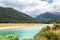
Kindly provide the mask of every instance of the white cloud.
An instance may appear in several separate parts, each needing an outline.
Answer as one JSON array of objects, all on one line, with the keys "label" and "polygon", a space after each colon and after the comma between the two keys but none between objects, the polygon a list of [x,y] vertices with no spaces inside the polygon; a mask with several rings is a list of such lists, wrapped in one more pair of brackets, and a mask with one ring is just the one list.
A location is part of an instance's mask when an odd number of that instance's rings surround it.
[{"label": "white cloud", "polygon": [[45,12],[49,12],[60,11],[60,0],[52,0],[55,2],[49,3],[47,1],[35,0],[0,0],[0,6],[5,6],[6,7],[7,6],[12,7],[27,14],[33,17],[35,17],[40,14]]}]

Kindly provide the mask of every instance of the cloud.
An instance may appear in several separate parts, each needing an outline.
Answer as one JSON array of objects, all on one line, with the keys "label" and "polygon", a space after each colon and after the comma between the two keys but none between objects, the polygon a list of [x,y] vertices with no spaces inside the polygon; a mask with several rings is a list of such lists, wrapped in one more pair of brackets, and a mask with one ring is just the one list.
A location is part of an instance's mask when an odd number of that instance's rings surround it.
[{"label": "cloud", "polygon": [[60,12],[60,0],[0,0],[0,6],[7,7],[5,6],[15,8],[16,10],[21,11],[33,17],[35,17],[40,14],[46,12]]},{"label": "cloud", "polygon": [[52,3],[54,1],[52,0],[40,0],[43,1],[47,1],[48,3]]}]

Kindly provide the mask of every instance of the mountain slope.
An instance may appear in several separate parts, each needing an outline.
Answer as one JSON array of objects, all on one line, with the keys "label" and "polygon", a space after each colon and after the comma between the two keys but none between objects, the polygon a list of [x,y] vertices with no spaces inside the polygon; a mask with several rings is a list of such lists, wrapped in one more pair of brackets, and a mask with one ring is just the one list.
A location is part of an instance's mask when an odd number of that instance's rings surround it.
[{"label": "mountain slope", "polygon": [[31,23],[38,22],[36,20],[26,14],[23,13],[16,10],[12,8],[6,8],[0,7],[0,23]]},{"label": "mountain slope", "polygon": [[60,13],[58,12],[47,12],[42,14],[41,14],[34,19],[36,19],[40,22],[43,20],[52,20],[59,19],[60,17]]}]

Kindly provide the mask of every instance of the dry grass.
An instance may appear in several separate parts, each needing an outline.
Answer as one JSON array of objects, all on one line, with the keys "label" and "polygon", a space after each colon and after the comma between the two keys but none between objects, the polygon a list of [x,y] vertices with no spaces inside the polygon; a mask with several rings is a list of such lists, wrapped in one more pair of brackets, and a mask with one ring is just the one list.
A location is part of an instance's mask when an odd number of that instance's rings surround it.
[{"label": "dry grass", "polygon": [[0,27],[9,26],[42,26],[42,24],[32,23],[0,23]]}]

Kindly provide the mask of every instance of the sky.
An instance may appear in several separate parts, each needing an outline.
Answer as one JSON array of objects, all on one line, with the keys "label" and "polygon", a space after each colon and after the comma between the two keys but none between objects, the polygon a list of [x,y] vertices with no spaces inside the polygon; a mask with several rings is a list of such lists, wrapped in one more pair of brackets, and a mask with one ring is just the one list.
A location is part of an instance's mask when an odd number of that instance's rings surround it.
[{"label": "sky", "polygon": [[60,0],[0,0],[0,6],[5,7],[10,7],[22,12],[24,12],[26,14],[30,15],[32,17],[36,17],[41,14],[47,12],[60,12]]}]

